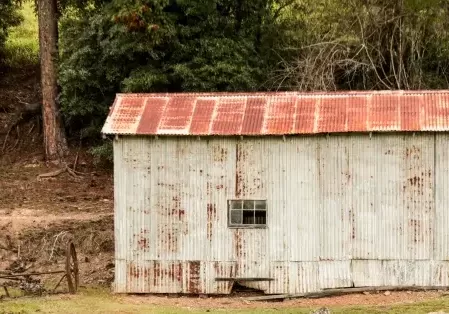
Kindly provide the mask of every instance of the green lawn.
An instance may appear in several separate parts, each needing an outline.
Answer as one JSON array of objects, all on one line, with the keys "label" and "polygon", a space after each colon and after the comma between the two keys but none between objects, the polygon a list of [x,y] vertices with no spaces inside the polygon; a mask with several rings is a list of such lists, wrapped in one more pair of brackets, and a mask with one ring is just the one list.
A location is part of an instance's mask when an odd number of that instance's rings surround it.
[{"label": "green lawn", "polygon": [[[261,302],[259,308],[255,309],[236,309],[228,308],[224,309],[204,308],[195,308],[195,299],[192,298],[191,307],[177,307],[175,304],[177,298],[169,299],[173,301],[173,306],[169,307],[157,305],[153,305],[145,301],[145,297],[129,297],[112,295],[105,290],[93,289],[82,289],[80,293],[74,296],[68,295],[61,295],[48,297],[34,298],[21,298],[13,300],[4,301],[0,301],[0,314],[8,313],[71,313],[76,314],[87,313],[91,314],[104,313],[199,313],[288,313],[296,314],[303,313],[310,313],[319,308],[293,308],[295,307],[283,308],[280,306],[276,307],[276,303],[265,306]],[[444,296],[427,302],[421,303],[375,307],[345,307],[331,308],[332,313],[348,313],[346,314],[364,313],[368,314],[375,313],[428,313],[434,311],[449,311],[449,297]]]},{"label": "green lawn", "polygon": [[37,64],[38,62],[39,43],[38,38],[38,26],[37,17],[34,11],[34,1],[24,1],[22,6],[21,13],[24,19],[22,23],[18,26],[10,29],[8,38],[6,44],[6,64],[12,67],[18,67]]}]

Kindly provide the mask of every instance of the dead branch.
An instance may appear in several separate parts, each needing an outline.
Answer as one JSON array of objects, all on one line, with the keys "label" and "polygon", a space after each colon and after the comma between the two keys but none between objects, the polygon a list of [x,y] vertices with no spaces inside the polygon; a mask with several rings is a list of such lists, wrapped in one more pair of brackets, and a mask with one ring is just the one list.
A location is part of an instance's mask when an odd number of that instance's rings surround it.
[{"label": "dead branch", "polygon": [[14,150],[17,146],[19,142],[20,138],[19,124],[18,126],[17,124],[16,128],[17,134],[17,138],[15,143],[12,148]]},{"label": "dead branch", "polygon": [[51,252],[49,259],[49,261],[51,260],[53,256],[54,250],[55,249],[58,238],[62,235],[64,235],[68,232],[67,231],[63,231],[59,233],[55,236],[55,239],[52,247]]},{"label": "dead branch", "polygon": [[53,292],[57,291],[56,290],[59,286],[64,278],[66,278],[67,274],[64,274],[53,289]]},{"label": "dead branch", "polygon": [[95,174],[95,172],[89,173],[85,173],[74,170],[71,168],[66,164],[60,169],[52,172],[51,172],[38,175],[37,178],[39,180],[46,178],[56,177],[63,173],[67,172],[69,175],[76,179],[78,179],[83,176],[91,174]]},{"label": "dead branch", "polygon": [[47,173],[38,175],[38,180],[44,178],[56,177],[57,176],[65,172],[67,170],[64,168],[51,172]]},{"label": "dead branch", "polygon": [[77,152],[73,166],[73,170],[75,173],[76,169],[79,155],[79,149],[78,152]]},{"label": "dead branch", "polygon": [[10,133],[12,129],[13,128],[9,128],[7,132],[3,143],[2,150],[1,152],[3,153],[6,147],[7,141]]}]

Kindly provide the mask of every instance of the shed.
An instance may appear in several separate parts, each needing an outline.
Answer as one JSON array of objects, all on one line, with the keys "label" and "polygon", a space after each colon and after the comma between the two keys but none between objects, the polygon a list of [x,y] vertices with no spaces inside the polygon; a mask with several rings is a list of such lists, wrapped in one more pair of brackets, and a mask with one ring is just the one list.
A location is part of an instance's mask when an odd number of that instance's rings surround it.
[{"label": "shed", "polygon": [[114,135],[115,237],[115,293],[157,293],[230,294],[234,282],[263,291],[268,294],[313,292],[328,288],[396,285],[449,286],[449,91],[377,91],[372,92],[314,93],[281,92],[255,93],[118,94],[102,130],[104,134]]}]

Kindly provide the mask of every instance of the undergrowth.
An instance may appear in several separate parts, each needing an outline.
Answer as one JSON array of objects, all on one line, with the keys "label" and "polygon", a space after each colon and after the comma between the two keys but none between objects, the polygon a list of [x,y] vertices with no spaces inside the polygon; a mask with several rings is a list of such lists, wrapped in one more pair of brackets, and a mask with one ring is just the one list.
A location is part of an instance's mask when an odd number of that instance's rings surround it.
[{"label": "undergrowth", "polygon": [[17,26],[10,29],[8,38],[5,45],[5,62],[4,60],[5,65],[14,68],[38,64],[39,50],[38,25],[37,18],[34,8],[34,2],[30,1],[24,1],[20,13],[23,18],[22,22]]}]

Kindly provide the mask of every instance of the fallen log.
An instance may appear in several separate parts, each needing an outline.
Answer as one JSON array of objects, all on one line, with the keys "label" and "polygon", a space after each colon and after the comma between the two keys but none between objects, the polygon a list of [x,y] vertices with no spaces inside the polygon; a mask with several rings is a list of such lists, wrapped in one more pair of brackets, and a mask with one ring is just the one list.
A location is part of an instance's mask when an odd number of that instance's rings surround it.
[{"label": "fallen log", "polygon": [[418,291],[441,290],[446,290],[449,288],[445,286],[381,286],[377,287],[359,287],[349,288],[327,289],[323,289],[322,291],[306,293],[298,294],[289,294],[271,295],[252,297],[246,298],[243,300],[252,301],[257,301],[280,300],[292,299],[299,298],[319,298],[342,295],[358,293],[369,292],[392,291]]}]

